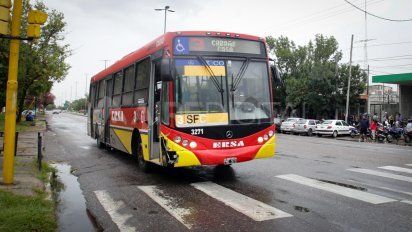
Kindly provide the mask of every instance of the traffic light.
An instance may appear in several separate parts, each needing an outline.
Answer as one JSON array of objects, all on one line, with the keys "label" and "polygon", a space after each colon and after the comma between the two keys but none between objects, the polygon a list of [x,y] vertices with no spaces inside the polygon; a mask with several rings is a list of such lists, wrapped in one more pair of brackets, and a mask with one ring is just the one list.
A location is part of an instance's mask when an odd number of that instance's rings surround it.
[{"label": "traffic light", "polygon": [[11,4],[11,0],[0,0],[0,35],[8,35],[10,34],[9,27],[9,23],[11,20],[10,12]]},{"label": "traffic light", "polygon": [[42,25],[46,22],[48,15],[45,13],[39,10],[30,10],[28,14],[28,20],[27,37],[32,38],[39,38],[40,36],[40,31],[41,33],[40,26]]}]

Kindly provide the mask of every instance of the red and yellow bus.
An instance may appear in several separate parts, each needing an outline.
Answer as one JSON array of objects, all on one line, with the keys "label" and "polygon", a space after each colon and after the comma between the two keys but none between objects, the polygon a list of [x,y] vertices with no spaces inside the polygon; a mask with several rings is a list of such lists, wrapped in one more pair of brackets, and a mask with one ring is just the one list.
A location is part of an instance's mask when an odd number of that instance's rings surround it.
[{"label": "red and yellow bus", "polygon": [[275,152],[275,127],[273,122],[272,89],[272,76],[277,74],[274,67],[270,67],[266,44],[264,38],[243,34],[219,32],[184,31],[180,32],[168,32],[152,41],[143,47],[129,54],[92,77],[90,85],[90,92],[88,112],[88,134],[96,140],[99,147],[105,145],[138,157],[139,165],[146,170],[151,163],[165,166],[176,167],[207,165],[225,165],[273,156]]}]

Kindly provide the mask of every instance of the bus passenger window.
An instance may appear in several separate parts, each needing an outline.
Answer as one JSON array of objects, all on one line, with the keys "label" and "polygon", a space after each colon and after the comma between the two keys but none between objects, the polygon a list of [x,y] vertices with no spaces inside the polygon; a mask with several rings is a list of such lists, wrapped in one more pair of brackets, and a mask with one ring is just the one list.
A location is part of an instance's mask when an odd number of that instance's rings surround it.
[{"label": "bus passenger window", "polygon": [[104,96],[105,94],[106,82],[103,80],[102,79],[99,83],[98,92],[98,96],[97,107],[99,108],[103,108],[104,104],[104,98],[105,100]]},{"label": "bus passenger window", "polygon": [[134,65],[131,66],[125,69],[125,74],[123,91],[122,98],[122,106],[129,106],[133,105],[133,94],[135,78],[134,77],[134,69],[135,71]]},{"label": "bus passenger window", "polygon": [[138,63],[136,67],[137,70],[136,75],[136,80],[134,96],[134,104],[147,104],[148,94],[148,90],[150,78],[150,59],[146,59]]},{"label": "bus passenger window", "polygon": [[122,72],[119,72],[115,74],[114,83],[114,88],[113,92],[112,105],[113,107],[117,107],[120,106],[121,95],[122,89],[122,81],[123,77]]}]

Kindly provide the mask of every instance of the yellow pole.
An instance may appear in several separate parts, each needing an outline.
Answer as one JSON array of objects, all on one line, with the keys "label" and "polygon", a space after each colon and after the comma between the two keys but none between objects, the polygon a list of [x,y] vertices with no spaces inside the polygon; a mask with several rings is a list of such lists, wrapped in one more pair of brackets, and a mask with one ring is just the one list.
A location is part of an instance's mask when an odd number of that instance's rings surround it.
[{"label": "yellow pole", "polygon": [[[17,83],[18,68],[19,50],[20,40],[16,39],[11,39],[10,44],[10,50],[7,87],[6,100],[5,128],[4,147],[3,172],[3,184],[13,184],[14,164],[15,135],[16,127],[16,110],[18,82]],[[11,37],[19,37],[20,33],[22,10],[22,0],[14,0],[11,27]]]}]

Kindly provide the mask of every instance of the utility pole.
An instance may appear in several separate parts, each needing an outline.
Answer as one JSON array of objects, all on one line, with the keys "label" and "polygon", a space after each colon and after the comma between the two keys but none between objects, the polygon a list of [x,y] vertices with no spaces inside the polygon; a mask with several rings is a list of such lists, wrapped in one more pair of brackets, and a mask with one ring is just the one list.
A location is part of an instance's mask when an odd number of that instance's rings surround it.
[{"label": "utility pole", "polygon": [[77,100],[77,81],[75,81],[75,100]]},{"label": "utility pole", "polygon": [[[6,95],[5,129],[4,146],[3,171],[3,184],[13,184],[14,180],[14,164],[15,142],[16,118],[16,106],[17,100],[18,80],[17,82],[19,53],[20,39],[11,39],[10,42],[10,46],[8,76]],[[11,37],[17,38],[20,36],[20,32],[22,12],[22,0],[14,0],[13,8],[13,12],[11,26]]]},{"label": "utility pole", "polygon": [[100,60],[104,62],[104,66],[106,70],[107,67],[107,62],[110,60],[104,59],[102,60]]},{"label": "utility pole", "polygon": [[165,6],[165,8],[155,9],[157,11],[162,11],[166,12],[164,14],[164,34],[166,33],[166,29],[167,17],[167,12],[175,12],[174,10],[170,10],[170,6]]},{"label": "utility pole", "polygon": [[85,114],[87,114],[87,94],[88,80],[87,82],[88,78],[88,73],[86,73],[85,76],[86,81],[85,84],[85,96],[84,94],[85,98]]},{"label": "utility pole", "polygon": [[347,90],[346,105],[345,120],[348,124],[349,105],[349,98],[350,90],[351,74],[352,56],[353,46],[353,42],[354,36],[352,33],[351,40],[350,56],[349,67],[348,83]]}]

